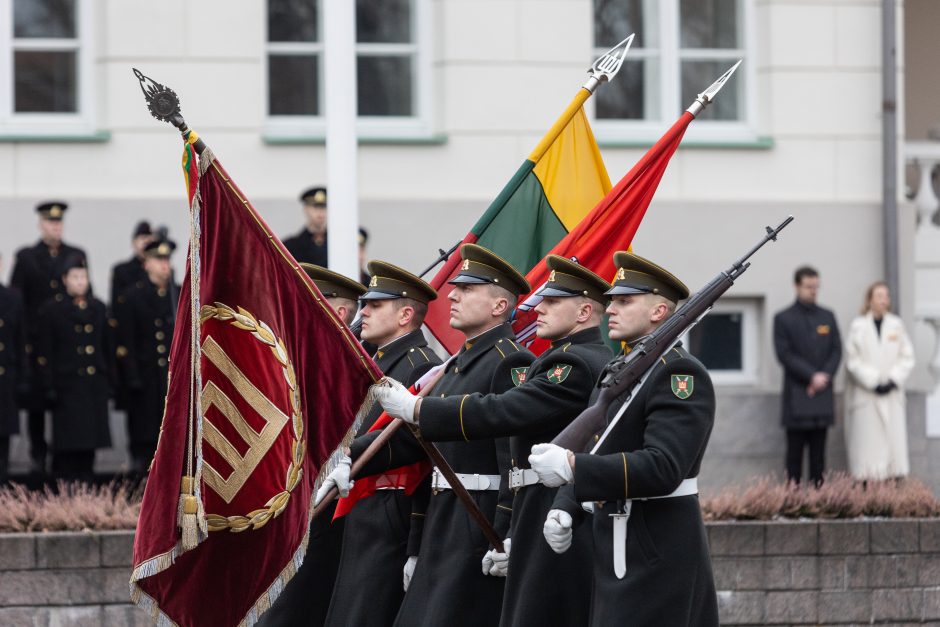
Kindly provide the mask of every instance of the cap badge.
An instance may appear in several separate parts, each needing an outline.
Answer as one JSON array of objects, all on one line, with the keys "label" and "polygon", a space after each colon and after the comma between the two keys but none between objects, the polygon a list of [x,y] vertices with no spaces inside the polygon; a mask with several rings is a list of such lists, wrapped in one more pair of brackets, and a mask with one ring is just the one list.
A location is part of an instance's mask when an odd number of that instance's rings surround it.
[{"label": "cap badge", "polygon": [[555,282],[556,278],[556,271],[554,270],[552,270],[549,276],[548,281],[551,282]]},{"label": "cap badge", "polygon": [[470,261],[468,258],[466,261],[465,259],[461,267],[461,270],[469,270],[470,268]]},{"label": "cap badge", "polygon": [[326,195],[324,191],[318,190],[313,197],[313,202],[317,204],[326,204]]},{"label": "cap badge", "polygon": [[369,287],[377,287],[378,285],[378,277],[379,276],[376,275],[372,276],[369,285]]},{"label": "cap badge", "polygon": [[625,280],[626,278],[626,274],[624,268],[619,268],[617,272],[615,280]]},{"label": "cap badge", "polygon": [[53,218],[60,218],[62,215],[62,208],[58,205],[53,205],[49,211],[49,216]]}]

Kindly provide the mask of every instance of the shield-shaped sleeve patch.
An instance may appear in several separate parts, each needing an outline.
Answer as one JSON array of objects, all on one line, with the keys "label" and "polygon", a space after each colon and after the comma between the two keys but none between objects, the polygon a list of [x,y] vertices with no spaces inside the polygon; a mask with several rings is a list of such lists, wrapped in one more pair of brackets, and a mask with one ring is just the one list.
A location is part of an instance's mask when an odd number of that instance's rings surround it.
[{"label": "shield-shaped sleeve patch", "polygon": [[555,383],[562,383],[567,378],[573,366],[565,364],[557,364],[547,371],[547,377],[550,382]]},{"label": "shield-shaped sleeve patch", "polygon": [[520,367],[516,368],[511,368],[511,377],[513,384],[517,387],[521,385],[525,382],[527,374],[528,367]]},{"label": "shield-shaped sleeve patch", "polygon": [[694,377],[691,375],[683,375],[673,374],[671,377],[671,390],[677,398],[684,400],[688,398],[692,395],[694,388]]}]

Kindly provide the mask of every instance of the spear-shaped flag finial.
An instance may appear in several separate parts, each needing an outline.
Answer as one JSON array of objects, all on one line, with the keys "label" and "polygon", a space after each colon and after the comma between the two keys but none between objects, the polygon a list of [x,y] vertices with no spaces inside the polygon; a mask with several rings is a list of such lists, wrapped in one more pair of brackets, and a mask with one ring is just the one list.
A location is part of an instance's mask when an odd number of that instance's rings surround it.
[{"label": "spear-shaped flag finial", "polygon": [[592,66],[587,72],[592,76],[584,83],[583,88],[592,93],[601,82],[612,80],[619,71],[636,35],[632,34],[612,48],[594,62]]},{"label": "spear-shaped flag finial", "polygon": [[[147,103],[148,109],[152,116],[158,120],[170,123],[180,131],[184,139],[189,139],[191,131],[187,126],[181,112],[179,97],[174,90],[161,84],[146,76],[136,68],[132,68],[134,74],[140,82],[140,87]],[[196,138],[193,143],[193,147],[200,155],[205,146],[201,139]]]},{"label": "spear-shaped flag finial", "polygon": [[696,100],[689,107],[687,111],[696,117],[705,107],[713,102],[716,95],[744,60],[740,60],[724,73],[707,88],[697,96]]}]

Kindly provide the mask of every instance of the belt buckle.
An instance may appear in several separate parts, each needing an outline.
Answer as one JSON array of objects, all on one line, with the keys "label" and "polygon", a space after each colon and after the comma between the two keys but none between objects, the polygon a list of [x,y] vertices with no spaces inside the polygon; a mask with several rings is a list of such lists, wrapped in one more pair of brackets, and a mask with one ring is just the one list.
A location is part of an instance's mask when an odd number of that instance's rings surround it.
[{"label": "belt buckle", "polygon": [[442,488],[438,488],[439,484],[440,474],[438,470],[434,469],[432,472],[432,494],[435,495],[442,491]]},{"label": "belt buckle", "polygon": [[513,468],[509,471],[509,484],[514,493],[518,493],[522,486],[523,482],[523,472],[521,469]]}]

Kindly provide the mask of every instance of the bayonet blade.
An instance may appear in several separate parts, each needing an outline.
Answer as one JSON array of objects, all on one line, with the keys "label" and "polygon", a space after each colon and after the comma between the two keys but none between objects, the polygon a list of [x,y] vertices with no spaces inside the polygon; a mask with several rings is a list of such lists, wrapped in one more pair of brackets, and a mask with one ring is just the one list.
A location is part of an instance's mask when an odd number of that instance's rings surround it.
[{"label": "bayonet blade", "polygon": [[583,87],[593,93],[597,86],[603,82],[612,80],[619,71],[630,48],[635,37],[634,33],[626,38],[597,59],[588,71],[590,77]]},{"label": "bayonet blade", "polygon": [[707,88],[699,94],[687,111],[693,115],[698,115],[705,107],[713,102],[715,97],[729,79],[744,60],[740,60],[724,73]]}]

